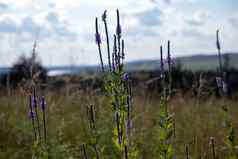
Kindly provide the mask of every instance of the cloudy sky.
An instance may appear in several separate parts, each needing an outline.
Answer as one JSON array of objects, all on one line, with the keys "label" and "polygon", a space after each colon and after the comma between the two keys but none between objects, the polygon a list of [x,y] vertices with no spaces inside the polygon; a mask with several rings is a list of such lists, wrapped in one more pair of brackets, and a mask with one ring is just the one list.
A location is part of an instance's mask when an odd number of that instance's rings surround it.
[{"label": "cloudy sky", "polygon": [[[206,54],[216,52],[215,39],[215,33],[216,29],[221,29],[222,47],[223,52],[238,52],[238,0],[122,0],[118,1],[114,0],[0,0],[0,66],[12,65],[20,55],[24,54],[27,56],[30,54],[34,40],[37,39],[38,44],[37,51],[41,60],[44,65],[73,65],[99,64],[97,49],[94,38],[94,20],[96,16],[100,17],[104,10],[108,9],[108,16],[109,30],[112,36],[115,30],[115,9],[120,9],[122,21],[123,36],[126,43],[126,57],[128,61],[143,59],[154,59],[159,57],[158,51],[161,44],[164,45],[169,38],[172,43],[172,52],[174,56],[188,55],[200,53]],[[101,30],[103,34],[103,24],[100,23]],[[105,46],[102,47],[106,51]]]}]

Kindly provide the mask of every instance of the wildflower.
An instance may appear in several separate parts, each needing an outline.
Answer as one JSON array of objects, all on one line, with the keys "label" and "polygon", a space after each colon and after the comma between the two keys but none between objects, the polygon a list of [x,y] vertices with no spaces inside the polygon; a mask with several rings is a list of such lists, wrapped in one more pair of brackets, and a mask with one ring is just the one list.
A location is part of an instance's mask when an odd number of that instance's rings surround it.
[{"label": "wildflower", "polygon": [[104,67],[102,55],[101,50],[101,45],[100,47],[101,41],[101,37],[98,30],[98,19],[96,16],[95,23],[95,31],[96,29],[95,34],[95,39],[98,46],[98,49],[101,63],[102,71],[103,73],[104,71]]},{"label": "wildflower", "polygon": [[33,94],[31,98],[32,106],[33,109],[34,107],[34,111],[36,120],[37,129],[40,140],[41,138],[41,132],[40,125],[40,121],[38,113],[37,102],[36,90],[34,87],[33,92]]},{"label": "wildflower", "polygon": [[34,112],[30,110],[28,114],[28,117],[32,120],[34,120],[36,115],[35,114]]},{"label": "wildflower", "polygon": [[121,31],[122,33],[121,26],[122,25],[117,25],[116,30],[117,35],[120,36],[121,36]]},{"label": "wildflower", "polygon": [[28,116],[31,120],[33,129],[33,133],[35,137],[35,140],[37,138],[35,124],[35,120],[34,120],[36,116],[35,112],[33,112],[32,104],[33,102],[32,101],[32,97],[30,94],[29,99],[29,111]]},{"label": "wildflower", "polygon": [[35,95],[33,95],[31,100],[32,104],[32,107],[36,108],[37,106],[37,100]]},{"label": "wildflower", "polygon": [[129,80],[129,76],[128,73],[124,73],[123,78],[124,81],[128,81]]},{"label": "wildflower", "polygon": [[118,63],[118,59],[117,52],[118,52],[117,47],[116,35],[115,34],[113,35],[114,39],[113,51],[114,57],[114,62],[117,66]]},{"label": "wildflower", "polygon": [[119,12],[119,10],[117,10],[117,22],[116,33],[118,37],[121,37],[122,29],[121,30],[120,20],[119,15],[120,17]]},{"label": "wildflower", "polygon": [[219,30],[217,30],[217,35],[216,33],[217,37],[217,42],[216,40],[217,49],[220,50],[221,49],[219,39]]},{"label": "wildflower", "polygon": [[104,22],[105,30],[106,38],[107,42],[107,46],[108,58],[108,62],[110,73],[112,69],[111,63],[110,50],[110,45],[108,32],[107,21],[106,23],[107,13],[106,15],[107,11],[108,10],[105,10],[102,16],[102,21]]},{"label": "wildflower", "polygon": [[101,38],[100,34],[98,30],[98,20],[96,17],[95,22],[95,26],[96,28],[95,37],[96,42],[99,46],[101,43]]},{"label": "wildflower", "polygon": [[46,106],[46,103],[45,98],[46,97],[42,96],[40,102],[41,109],[44,111]]},{"label": "wildflower", "polygon": [[101,44],[101,37],[99,33],[96,33],[95,35],[95,39],[97,44]]},{"label": "wildflower", "polygon": [[130,131],[132,127],[132,123],[131,119],[126,119],[128,120],[125,120],[126,131],[126,135],[127,139],[129,139]]}]

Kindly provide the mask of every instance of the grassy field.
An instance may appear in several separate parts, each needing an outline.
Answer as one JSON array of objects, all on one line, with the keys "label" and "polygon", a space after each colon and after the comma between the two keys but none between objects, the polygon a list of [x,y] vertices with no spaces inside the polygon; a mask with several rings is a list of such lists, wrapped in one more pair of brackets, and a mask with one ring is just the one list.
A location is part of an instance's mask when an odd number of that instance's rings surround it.
[{"label": "grassy field", "polygon": [[[117,154],[113,145],[113,129],[114,117],[110,103],[108,103],[108,97],[90,92],[75,92],[68,95],[58,94],[55,92],[47,92],[46,97],[47,105],[46,109],[47,119],[47,148],[49,153],[49,157],[57,159],[64,158],[83,158],[82,144],[86,144],[86,150],[89,158],[95,158],[94,153],[90,145],[90,133],[89,124],[87,118],[87,106],[94,105],[96,110],[96,125],[98,133],[98,147],[101,158],[117,158]],[[232,101],[224,99],[209,98],[208,100],[200,100],[193,98],[178,95],[169,101],[169,112],[174,113],[175,127],[175,141],[174,143],[176,158],[186,158],[186,153],[185,149],[186,145],[190,157],[195,159],[204,158],[212,158],[212,150],[209,138],[214,137],[215,143],[215,149],[217,158],[223,158],[227,150],[224,141],[227,135],[227,131],[224,127],[225,120],[222,111],[222,106],[228,106],[228,111],[233,123],[236,132],[238,132],[238,106],[237,101]],[[34,138],[32,130],[31,120],[28,116],[28,99],[26,94],[22,93],[17,93],[17,95],[7,96],[0,96],[0,158],[19,159],[31,158],[34,147]],[[134,95],[133,102],[133,134],[131,139],[137,148],[140,158],[150,159],[157,158],[158,140],[158,132],[157,127],[158,113],[160,109],[160,104],[159,95],[147,93],[143,95]]]}]

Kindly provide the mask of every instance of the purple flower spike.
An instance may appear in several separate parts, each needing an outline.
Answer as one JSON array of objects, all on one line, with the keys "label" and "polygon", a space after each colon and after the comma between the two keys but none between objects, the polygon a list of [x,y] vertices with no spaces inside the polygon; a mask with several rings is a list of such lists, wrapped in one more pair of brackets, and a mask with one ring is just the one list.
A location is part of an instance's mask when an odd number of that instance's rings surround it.
[{"label": "purple flower spike", "polygon": [[121,26],[119,24],[116,29],[116,32],[118,36],[120,36],[122,32]]},{"label": "purple flower spike", "polygon": [[37,100],[35,96],[32,96],[32,106],[33,108],[37,106]]},{"label": "purple flower spike", "polygon": [[35,116],[36,116],[34,112],[30,111],[29,110],[28,117],[32,120],[34,120]]},{"label": "purple flower spike", "polygon": [[114,63],[113,62],[112,69],[114,72],[116,69],[116,67]]},{"label": "purple flower spike", "polygon": [[95,22],[95,29],[96,27],[95,38],[96,42],[99,46],[101,43],[101,38],[98,27],[98,20],[96,17]]},{"label": "purple flower spike", "polygon": [[123,78],[124,81],[128,81],[129,80],[129,76],[128,73],[124,73]]},{"label": "purple flower spike", "polygon": [[42,110],[45,110],[46,104],[45,97],[43,95],[41,98],[40,105]]},{"label": "purple flower spike", "polygon": [[117,10],[117,23],[116,32],[117,36],[121,37],[122,29],[121,30],[120,19],[119,10]]},{"label": "purple flower spike", "polygon": [[95,35],[95,39],[97,44],[101,44],[101,37],[99,33],[96,33]]}]

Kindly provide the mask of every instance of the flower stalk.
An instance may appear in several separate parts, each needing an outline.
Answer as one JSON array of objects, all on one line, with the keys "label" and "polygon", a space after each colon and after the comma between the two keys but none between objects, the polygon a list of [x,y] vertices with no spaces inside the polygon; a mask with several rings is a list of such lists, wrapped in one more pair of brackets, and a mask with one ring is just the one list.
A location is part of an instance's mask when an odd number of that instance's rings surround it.
[{"label": "flower stalk", "polygon": [[95,28],[96,32],[95,35],[96,43],[98,47],[98,50],[100,58],[102,72],[104,72],[104,67],[102,55],[101,48],[101,38],[98,27],[98,19],[96,16],[95,23]]}]

